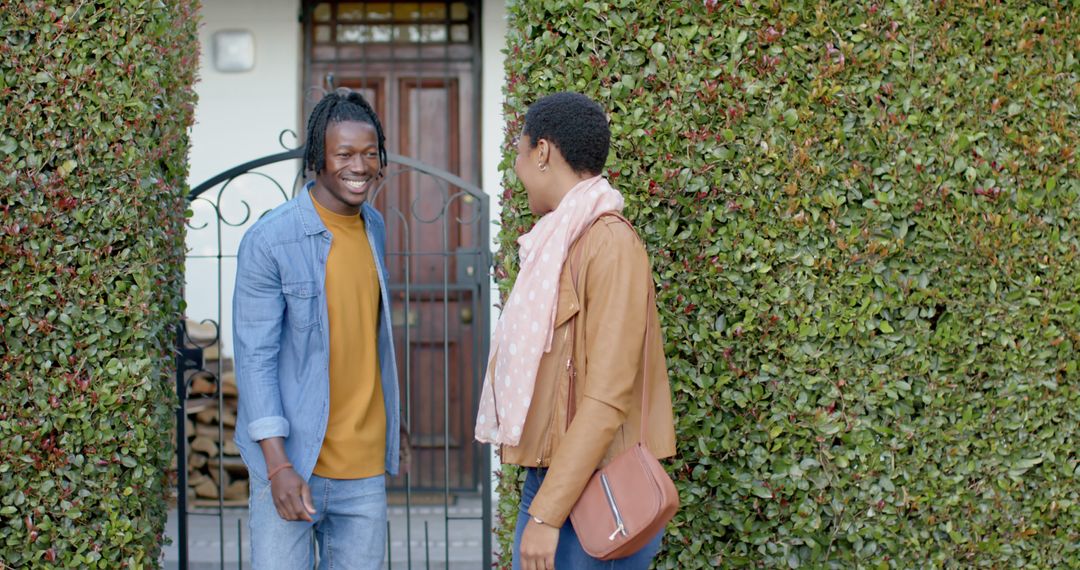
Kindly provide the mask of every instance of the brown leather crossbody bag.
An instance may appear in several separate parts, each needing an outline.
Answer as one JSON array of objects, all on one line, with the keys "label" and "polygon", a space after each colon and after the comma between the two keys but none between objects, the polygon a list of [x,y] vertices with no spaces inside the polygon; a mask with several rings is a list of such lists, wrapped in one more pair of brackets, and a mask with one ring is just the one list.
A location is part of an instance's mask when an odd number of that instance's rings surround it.
[{"label": "brown leather crossbody bag", "polygon": [[[571,511],[570,518],[583,550],[591,556],[601,560],[612,560],[627,557],[637,552],[662,531],[679,507],[679,496],[672,480],[647,446],[645,432],[648,414],[648,387],[646,378],[642,390],[641,425],[638,442],[620,453],[592,475]],[[574,413],[574,397],[575,367],[571,364],[569,382],[568,425]],[[642,369],[648,371],[648,350],[645,344],[649,336],[651,319],[647,318],[642,353]],[[571,263],[571,275],[576,292],[577,288],[577,262],[582,248],[578,247]],[[648,306],[655,304],[655,293],[650,285]],[[617,216],[633,230],[633,226],[622,216]],[[570,359],[572,363],[574,351],[572,346]]]}]

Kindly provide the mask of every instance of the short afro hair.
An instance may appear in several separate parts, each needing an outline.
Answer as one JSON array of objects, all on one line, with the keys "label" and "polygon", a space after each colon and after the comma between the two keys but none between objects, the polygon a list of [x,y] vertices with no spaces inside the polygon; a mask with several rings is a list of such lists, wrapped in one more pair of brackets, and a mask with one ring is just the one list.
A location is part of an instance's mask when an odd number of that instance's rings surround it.
[{"label": "short afro hair", "polygon": [[542,98],[530,105],[526,113],[523,134],[527,135],[533,148],[540,139],[545,139],[558,148],[572,169],[579,174],[597,175],[601,173],[608,156],[610,144],[610,130],[604,108],[581,93],[559,92]]}]

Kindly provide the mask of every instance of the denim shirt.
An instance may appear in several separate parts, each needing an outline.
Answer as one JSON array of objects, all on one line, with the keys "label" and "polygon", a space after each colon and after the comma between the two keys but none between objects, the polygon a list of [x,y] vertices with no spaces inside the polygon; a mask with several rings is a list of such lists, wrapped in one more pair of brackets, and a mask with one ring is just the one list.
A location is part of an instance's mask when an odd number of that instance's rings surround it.
[{"label": "denim shirt", "polygon": [[[322,447],[329,416],[329,322],[325,288],[326,264],[333,237],[317,213],[309,193],[312,183],[308,183],[298,196],[266,214],[246,232],[240,244],[233,304],[234,353],[240,405],[234,439],[251,474],[266,480],[266,465],[258,440],[284,436],[286,453],[296,472],[306,480],[310,478]],[[376,264],[381,293],[377,346],[386,416],[386,473],[398,473],[400,408],[385,259],[385,226],[382,216],[366,202],[360,210]]]}]

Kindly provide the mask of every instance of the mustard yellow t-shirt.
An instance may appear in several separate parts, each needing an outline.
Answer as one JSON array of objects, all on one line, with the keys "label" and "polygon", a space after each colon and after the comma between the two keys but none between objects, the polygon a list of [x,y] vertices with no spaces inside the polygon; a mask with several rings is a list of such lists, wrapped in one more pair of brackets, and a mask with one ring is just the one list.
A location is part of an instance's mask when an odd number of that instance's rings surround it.
[{"label": "mustard yellow t-shirt", "polygon": [[377,351],[377,334],[380,294],[377,270],[372,250],[367,238],[363,219],[358,215],[345,216],[331,212],[315,201],[316,210],[333,237],[326,266],[326,292],[329,321],[329,355],[330,409],[325,437],[314,471],[318,476],[334,479],[351,479],[375,476],[385,472],[386,418]]}]

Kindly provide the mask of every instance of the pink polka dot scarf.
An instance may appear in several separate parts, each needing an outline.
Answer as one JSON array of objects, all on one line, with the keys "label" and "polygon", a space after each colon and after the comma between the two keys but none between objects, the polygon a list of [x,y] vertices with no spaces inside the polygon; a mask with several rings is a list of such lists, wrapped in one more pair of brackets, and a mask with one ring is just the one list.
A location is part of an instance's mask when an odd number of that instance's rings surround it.
[{"label": "pink polka dot scarf", "polygon": [[521,269],[494,332],[475,430],[475,438],[481,442],[518,446],[533,393],[537,372],[542,355],[550,350],[556,312],[560,274],[571,244],[601,215],[608,212],[620,212],[624,204],[623,197],[600,175],[579,183],[566,194],[556,209],[542,217],[528,233],[519,238]]}]

